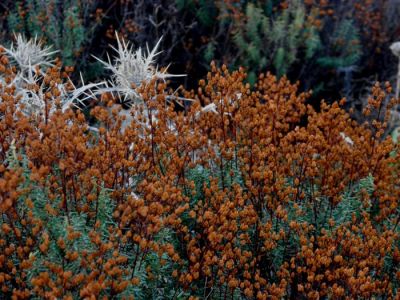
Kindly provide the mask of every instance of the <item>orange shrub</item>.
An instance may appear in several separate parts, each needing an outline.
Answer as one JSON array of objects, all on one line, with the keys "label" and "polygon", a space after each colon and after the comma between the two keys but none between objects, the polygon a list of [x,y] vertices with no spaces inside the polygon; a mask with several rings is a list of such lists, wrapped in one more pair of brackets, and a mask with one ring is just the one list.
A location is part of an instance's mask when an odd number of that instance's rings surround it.
[{"label": "orange shrub", "polygon": [[[2,88],[0,108],[0,214],[0,288],[4,297],[29,298],[147,298],[153,295],[169,298],[174,296],[205,298],[281,299],[358,298],[395,298],[399,284],[399,200],[398,150],[391,140],[381,138],[386,125],[377,121],[360,125],[350,119],[339,103],[323,104],[319,112],[305,103],[310,93],[302,93],[284,77],[278,80],[270,74],[261,74],[254,89],[244,82],[246,75],[241,69],[230,74],[226,67],[219,69],[212,65],[212,71],[200,83],[197,92],[185,92],[185,96],[197,100],[184,113],[164,104],[169,93],[165,84],[155,82],[139,89],[145,104],[143,120],[133,119],[131,125],[121,131],[122,118],[117,109],[109,110],[113,103],[111,95],[103,95],[101,104],[90,112],[100,122],[98,132],[91,131],[82,112],[70,110],[26,116],[19,112],[12,88]],[[377,85],[365,113],[376,111],[381,114],[385,91]],[[59,80],[62,74],[57,66],[46,73],[43,85]],[[51,106],[59,93],[52,88],[46,98]],[[199,103],[216,106],[210,112],[201,111]],[[5,71],[12,73],[3,62]]]}]

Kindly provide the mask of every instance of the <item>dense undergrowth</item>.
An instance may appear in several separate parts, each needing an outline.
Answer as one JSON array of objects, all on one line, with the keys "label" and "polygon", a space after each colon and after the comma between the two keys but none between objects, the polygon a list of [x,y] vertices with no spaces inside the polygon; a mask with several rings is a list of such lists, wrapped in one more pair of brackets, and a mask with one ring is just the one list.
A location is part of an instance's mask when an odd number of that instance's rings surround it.
[{"label": "dense undergrowth", "polygon": [[[129,299],[356,299],[396,299],[400,282],[399,197],[399,151],[390,138],[383,138],[390,112],[387,108],[387,98],[392,92],[389,85],[375,85],[363,111],[366,118],[372,114],[375,119],[361,124],[352,120],[343,108],[344,100],[330,104],[322,103],[319,112],[306,103],[310,93],[303,93],[284,76],[279,79],[268,73],[259,75],[254,86],[247,83],[243,68],[233,72],[211,65],[211,72],[200,82],[197,91],[182,91],[180,98],[158,77],[133,87],[136,99],[130,114],[123,114],[112,92],[105,90],[89,113],[95,127],[89,125],[82,111],[67,105],[66,94],[74,96],[72,84],[64,84],[69,74],[58,64],[45,68],[29,66],[27,74],[37,78],[21,89],[32,93],[21,93],[20,74],[3,51],[0,68],[2,73],[0,112],[0,288],[1,298],[28,299]],[[178,99],[190,99],[191,104],[175,110]],[[32,99],[39,105],[32,109]]]}]

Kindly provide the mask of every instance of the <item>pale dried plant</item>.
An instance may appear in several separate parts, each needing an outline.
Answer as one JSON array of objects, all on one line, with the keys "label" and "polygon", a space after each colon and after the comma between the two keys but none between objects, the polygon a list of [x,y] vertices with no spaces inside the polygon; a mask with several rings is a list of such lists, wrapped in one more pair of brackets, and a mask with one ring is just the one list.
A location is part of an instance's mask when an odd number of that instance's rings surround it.
[{"label": "pale dried plant", "polygon": [[[46,103],[44,99],[44,95],[48,89],[44,83],[44,79],[46,68],[55,66],[53,57],[55,53],[60,52],[57,50],[53,51],[51,46],[44,46],[44,43],[36,37],[32,39],[26,39],[22,34],[15,34],[16,44],[12,43],[9,48],[3,46],[5,54],[10,58],[11,66],[15,67],[15,72],[11,81],[7,81],[0,75],[0,80],[3,88],[12,86],[15,87],[15,95],[20,98],[18,106],[25,115],[29,116],[35,114],[43,114],[46,108]],[[82,86],[76,87],[70,79],[64,82],[57,84],[57,88],[60,92],[61,107],[63,111],[72,106],[79,107],[85,106],[88,99],[96,97],[92,91],[92,89],[102,86],[105,82],[85,84],[81,75]],[[53,104],[49,111],[50,114],[56,110]]]},{"label": "pale dried plant", "polygon": [[50,46],[48,47],[44,47],[42,41],[37,39],[37,36],[33,39],[26,39],[22,34],[16,34],[15,37],[16,42],[11,44],[9,48],[3,46],[5,54],[9,57],[11,66],[15,67],[15,73],[10,81],[6,81],[2,76],[0,79],[3,87],[10,86],[15,87],[15,95],[20,98],[18,106],[25,115],[31,115],[35,113],[43,112],[45,107],[44,94],[44,87],[42,81],[44,68],[53,66],[52,55],[59,51],[52,51]]},{"label": "pale dried plant", "polygon": [[[60,92],[61,107],[63,112],[72,106],[79,109],[85,107],[90,99],[94,99],[105,93],[111,93],[118,104],[123,104],[129,107],[129,112],[122,110],[120,114],[125,116],[124,128],[131,122],[133,118],[138,119],[138,114],[147,114],[142,97],[137,90],[139,86],[154,83],[154,79],[164,81],[169,78],[187,76],[183,74],[171,74],[167,72],[168,66],[160,71],[154,59],[163,52],[158,50],[162,37],[151,51],[147,45],[146,50],[139,48],[135,50],[131,44],[120,38],[116,33],[117,47],[111,47],[116,53],[113,61],[107,53],[108,61],[104,61],[96,57],[111,73],[110,79],[102,82],[85,84],[84,80],[81,74],[81,85],[77,86],[70,80],[57,84],[57,88]],[[42,114],[47,107],[44,98],[47,88],[43,81],[46,68],[55,66],[53,57],[57,50],[53,51],[51,46],[44,46],[43,42],[36,37],[32,39],[26,39],[22,34],[15,34],[16,43],[11,44],[9,48],[3,47],[6,55],[10,58],[11,64],[17,70],[12,79],[7,83],[0,75],[0,81],[4,87],[9,86],[15,86],[16,96],[20,98],[19,106],[25,115]],[[184,105],[180,102],[195,100],[179,97],[175,93],[167,96],[167,101]],[[217,113],[217,106],[212,103],[198,111],[205,113],[209,112]],[[55,112],[55,106],[51,106],[48,113]]]},{"label": "pale dried plant", "polygon": [[106,82],[103,81],[98,83],[90,83],[86,84],[83,78],[82,74],[80,74],[81,84],[78,88],[73,82],[70,78],[69,81],[70,85],[71,83],[72,89],[66,89],[65,84],[59,84],[58,87],[61,93],[61,97],[64,101],[63,102],[62,110],[64,111],[72,106],[76,108],[80,109],[86,106],[89,100],[96,99],[97,97],[93,91],[93,89],[99,88],[106,85]]},{"label": "pale dried plant", "polygon": [[52,58],[55,53],[59,52],[58,50],[52,51],[52,47],[50,46],[45,47],[43,42],[36,37],[32,39],[27,39],[21,34],[15,34],[16,44],[12,43],[10,48],[3,48],[10,58],[15,61],[16,65],[19,69],[21,71],[35,70],[38,66],[42,68],[45,67],[49,67],[53,66],[54,61]]},{"label": "pale dried plant", "polygon": [[104,61],[99,58],[95,57],[98,61],[104,65],[107,70],[111,71],[111,79],[107,81],[107,87],[98,89],[97,93],[112,93],[119,103],[130,107],[134,105],[139,105],[144,102],[136,89],[143,84],[147,84],[154,78],[164,81],[168,78],[186,76],[182,74],[176,75],[167,73],[168,66],[160,71],[155,61],[155,57],[159,55],[162,51],[157,52],[162,39],[161,37],[152,50],[147,46],[147,53],[139,47],[136,51],[131,44],[120,38],[116,33],[117,44],[117,48],[110,46],[117,53],[112,61],[108,53],[107,55],[108,61]]},{"label": "pale dried plant", "polygon": [[390,49],[392,52],[399,60],[398,68],[396,86],[396,90],[395,94],[396,98],[399,98],[400,88],[400,42],[396,42],[392,44],[391,43]]}]

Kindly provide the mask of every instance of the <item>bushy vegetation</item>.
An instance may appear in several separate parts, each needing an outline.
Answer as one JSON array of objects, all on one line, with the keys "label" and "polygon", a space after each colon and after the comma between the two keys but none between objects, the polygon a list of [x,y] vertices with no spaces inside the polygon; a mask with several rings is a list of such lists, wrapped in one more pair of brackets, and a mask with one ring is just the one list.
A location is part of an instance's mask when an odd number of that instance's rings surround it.
[{"label": "bushy vegetation", "polygon": [[[34,90],[49,87],[41,99],[45,105],[35,111],[24,109],[13,85],[2,85],[1,117],[1,186],[0,274],[1,290],[4,298],[88,298],[92,297],[152,299],[178,298],[234,299],[375,297],[392,298],[397,294],[399,282],[399,263],[398,150],[390,138],[381,140],[386,124],[378,121],[357,125],[337,102],[331,105],[323,103],[319,112],[305,103],[310,94],[302,93],[284,77],[278,79],[270,74],[261,74],[253,88],[246,81],[246,74],[241,70],[230,73],[225,66],[218,70],[213,63],[206,80],[201,80],[197,92],[184,92],[185,99],[193,99],[186,111],[175,111],[172,105],[165,105],[170,94],[165,83],[155,78],[136,88],[143,102],[134,108],[129,126],[121,127],[125,117],[109,92],[103,93],[101,103],[90,111],[99,124],[93,131],[80,110],[62,109],[59,89],[55,84],[63,81],[59,66],[50,67],[38,82],[26,88]],[[381,108],[390,86],[383,89],[377,85],[363,114],[391,112]],[[2,55],[2,68],[5,83],[12,81],[13,71],[8,65],[8,58]],[[213,109],[200,109],[201,101]]]},{"label": "bushy vegetation", "polygon": [[[370,1],[181,1],[30,1],[4,2],[4,41],[0,56],[0,299],[398,299],[400,283],[400,154],[397,133],[390,135],[399,101],[394,95],[390,82],[368,84],[367,92],[355,83],[359,72],[365,76],[376,72],[378,63],[391,57],[384,52],[393,33],[387,24],[397,24],[391,14],[392,2],[388,0]],[[330,92],[332,82],[339,92],[330,96],[348,96],[325,102],[320,96]],[[128,38],[144,45],[150,34],[154,44],[145,49],[132,46]],[[184,67],[159,68],[175,59],[188,65]],[[110,53],[104,44],[114,39],[115,46]],[[343,87],[336,79],[344,75]],[[378,74],[389,77],[388,69]],[[332,78],[325,74],[337,72]]]}]

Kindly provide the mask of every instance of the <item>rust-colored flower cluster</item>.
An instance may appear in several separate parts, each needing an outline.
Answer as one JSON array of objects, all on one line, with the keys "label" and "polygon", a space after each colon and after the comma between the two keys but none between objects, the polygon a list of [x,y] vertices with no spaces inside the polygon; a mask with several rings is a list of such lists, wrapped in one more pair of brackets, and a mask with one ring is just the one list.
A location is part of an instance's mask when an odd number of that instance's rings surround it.
[{"label": "rust-colored flower cluster", "polygon": [[[309,93],[302,93],[284,77],[279,80],[270,74],[261,74],[255,86],[245,83],[246,75],[243,70],[229,72],[226,67],[218,68],[213,64],[207,78],[201,81],[197,91],[185,92],[185,98],[196,99],[184,112],[166,104],[169,92],[165,83],[154,83],[137,89],[144,101],[142,118],[132,118],[132,123],[121,131],[123,119],[110,95],[105,94],[90,113],[97,122],[98,131],[91,130],[82,112],[69,109],[64,112],[59,108],[52,114],[26,116],[17,109],[18,98],[11,87],[2,88],[0,98],[0,292],[3,298],[28,299],[33,297],[47,299],[148,298],[156,294],[167,299],[177,297],[193,299],[316,299],[395,298],[400,284],[399,197],[399,151],[390,138],[382,139],[386,123],[378,120],[363,124],[354,123],[338,102],[331,105],[323,103],[319,112],[306,103]],[[386,90],[376,86],[365,115],[380,110]],[[44,83],[50,86],[64,75],[55,66],[45,74]],[[57,104],[57,88],[48,88],[46,109]],[[4,59],[0,58],[4,77],[12,73]],[[213,106],[213,110],[201,110],[200,104]]]}]

